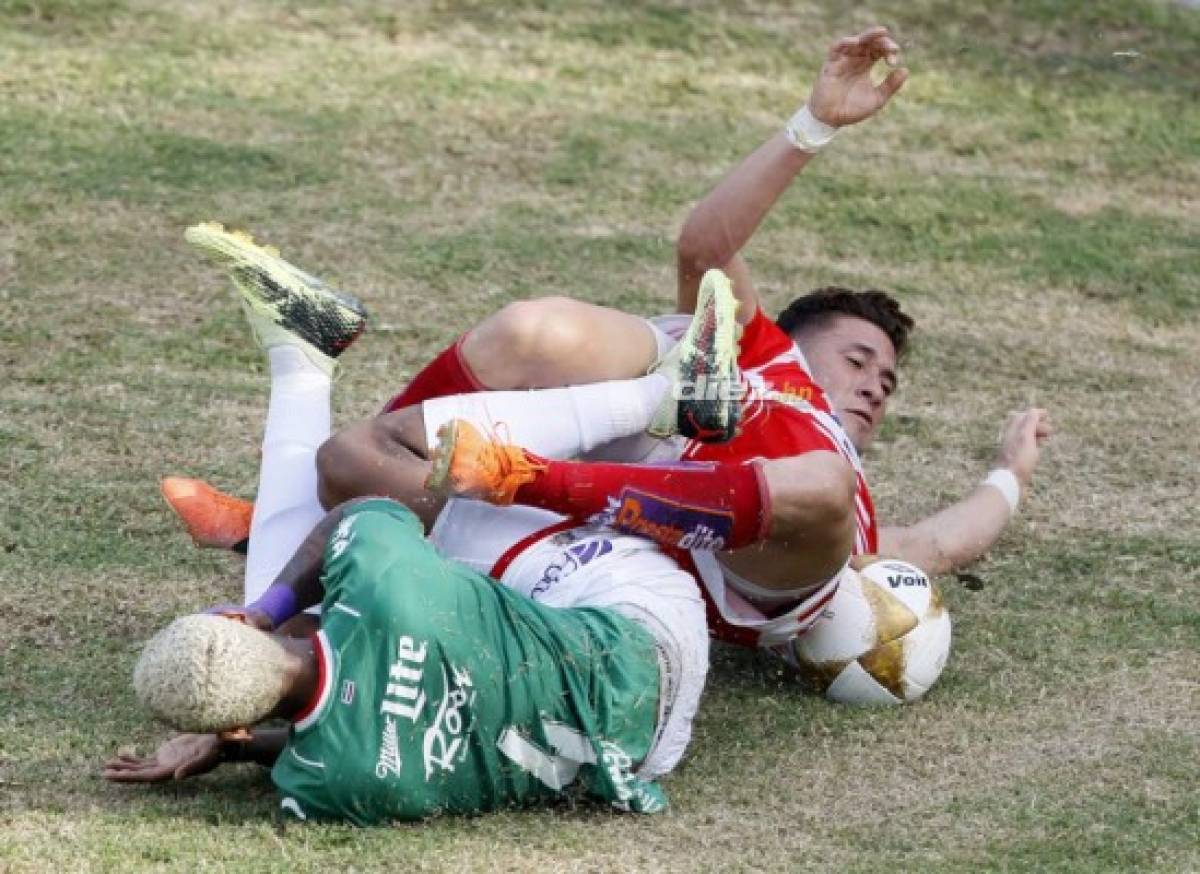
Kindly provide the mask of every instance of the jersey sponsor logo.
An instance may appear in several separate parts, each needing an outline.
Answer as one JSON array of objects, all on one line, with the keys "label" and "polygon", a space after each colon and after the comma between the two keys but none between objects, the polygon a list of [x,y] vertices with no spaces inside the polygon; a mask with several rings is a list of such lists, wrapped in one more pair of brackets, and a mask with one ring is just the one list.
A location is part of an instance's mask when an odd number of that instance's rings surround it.
[{"label": "jersey sponsor logo", "polygon": [[355,695],[356,685],[354,681],[348,679],[343,681],[341,688],[339,697],[342,704],[347,705],[352,704]]},{"label": "jersey sponsor logo", "polygon": [[766,400],[775,402],[792,407],[802,412],[808,412],[813,410],[812,402],[814,395],[813,387],[809,385],[796,385],[790,382],[786,382],[776,387],[764,390],[762,397]]},{"label": "jersey sponsor logo", "polygon": [[468,750],[463,738],[467,723],[462,711],[474,703],[476,694],[469,671],[452,666],[453,680],[447,677],[445,665],[442,670],[445,693],[431,726],[425,731],[423,742],[425,777],[427,782],[437,770],[453,772],[456,764],[465,757]]},{"label": "jersey sponsor logo", "polygon": [[886,578],[890,589],[896,589],[902,587],[928,587],[929,583],[928,579],[924,574],[901,573],[890,573]]},{"label": "jersey sponsor logo", "polygon": [[375,770],[375,774],[378,779],[384,779],[390,774],[399,778],[402,768],[402,757],[400,751],[396,721],[389,715],[385,716],[383,729],[381,733],[380,747]]},{"label": "jersey sponsor logo", "polygon": [[330,542],[330,552],[332,560],[339,558],[356,537],[356,533],[352,529],[357,516],[350,516],[343,519],[336,528]]},{"label": "jersey sponsor logo", "polygon": [[629,799],[633,796],[635,779],[632,773],[633,763],[632,759],[620,746],[610,741],[604,740],[601,745],[602,751],[602,763],[612,782],[617,796],[613,806],[627,807]]},{"label": "jersey sponsor logo", "polygon": [[530,597],[535,599],[540,595],[545,594],[552,586],[593,561],[612,552],[613,545],[611,540],[604,538],[592,538],[566,547],[544,570],[541,576],[530,592]]},{"label": "jersey sponsor logo", "polygon": [[697,379],[681,379],[672,388],[672,395],[674,399],[682,401],[742,401],[750,390],[750,386],[737,379],[732,379],[720,377],[714,378],[702,373]]},{"label": "jersey sponsor logo", "polygon": [[390,666],[383,699],[380,705],[380,713],[405,718],[415,723],[426,701],[426,696],[420,685],[423,675],[423,666],[427,652],[427,642],[422,642],[418,648],[410,636],[402,636],[399,640],[397,650],[397,660]]},{"label": "jersey sponsor logo", "polygon": [[665,809],[666,803],[660,792],[652,791],[652,787],[634,775],[634,762],[627,752],[614,742],[604,739],[601,743],[601,763],[608,774],[614,788],[615,797],[611,804],[620,810],[653,813]]},{"label": "jersey sponsor logo", "polygon": [[644,537],[690,550],[721,551],[732,532],[733,518],[731,513],[671,501],[633,489],[625,488],[616,500],[610,500],[609,506],[591,520],[594,524],[603,525],[618,531]]}]

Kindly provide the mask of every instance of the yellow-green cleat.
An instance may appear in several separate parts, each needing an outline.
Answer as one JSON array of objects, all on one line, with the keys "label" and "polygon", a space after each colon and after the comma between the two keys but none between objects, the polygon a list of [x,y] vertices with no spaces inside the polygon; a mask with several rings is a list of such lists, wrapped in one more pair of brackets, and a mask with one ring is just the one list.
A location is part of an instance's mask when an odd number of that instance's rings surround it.
[{"label": "yellow-green cleat", "polygon": [[702,277],[695,313],[687,331],[676,346],[653,368],[653,372],[665,374],[673,383],[647,431],[655,437],[669,437],[677,434],[705,443],[725,442],[735,436],[742,409],[740,383],[737,365],[739,326],[736,321],[737,303],[730,280],[721,270],[711,269]]},{"label": "yellow-green cleat", "polygon": [[338,290],[282,259],[274,247],[257,244],[246,232],[228,230],[219,223],[207,222],[187,228],[184,239],[226,267],[239,294],[248,322],[264,350],[280,345],[299,346],[318,367],[332,375],[336,359],[365,330],[367,311],[356,298]]}]

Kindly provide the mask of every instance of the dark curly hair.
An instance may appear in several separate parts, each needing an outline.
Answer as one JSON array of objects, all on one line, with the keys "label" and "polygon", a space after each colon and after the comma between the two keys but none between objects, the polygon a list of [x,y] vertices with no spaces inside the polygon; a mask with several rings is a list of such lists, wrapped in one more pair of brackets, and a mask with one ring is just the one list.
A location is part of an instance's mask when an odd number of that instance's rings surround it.
[{"label": "dark curly hair", "polygon": [[838,315],[847,315],[863,319],[879,327],[890,339],[895,349],[897,359],[901,359],[906,352],[909,334],[914,325],[913,319],[901,311],[899,302],[887,293],[879,290],[856,291],[840,287],[832,286],[815,290],[792,301],[778,316],[776,323],[781,330],[793,337],[808,328],[823,325]]}]

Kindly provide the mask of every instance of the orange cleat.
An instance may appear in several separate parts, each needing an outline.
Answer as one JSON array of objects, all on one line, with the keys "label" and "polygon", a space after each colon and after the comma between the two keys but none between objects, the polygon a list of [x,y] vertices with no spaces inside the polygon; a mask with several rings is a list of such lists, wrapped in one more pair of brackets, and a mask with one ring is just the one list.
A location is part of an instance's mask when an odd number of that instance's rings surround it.
[{"label": "orange cleat", "polygon": [[161,482],[161,491],[168,504],[179,517],[197,546],[210,548],[235,549],[249,538],[254,503],[221,492],[200,479],[180,477],[165,477]]},{"label": "orange cleat", "polygon": [[521,447],[501,443],[496,439],[485,437],[472,423],[455,418],[438,429],[438,443],[429,454],[433,467],[425,482],[426,489],[445,495],[480,499],[499,506],[511,505],[520,486],[533,481],[538,473],[545,470],[547,466],[533,462]]}]

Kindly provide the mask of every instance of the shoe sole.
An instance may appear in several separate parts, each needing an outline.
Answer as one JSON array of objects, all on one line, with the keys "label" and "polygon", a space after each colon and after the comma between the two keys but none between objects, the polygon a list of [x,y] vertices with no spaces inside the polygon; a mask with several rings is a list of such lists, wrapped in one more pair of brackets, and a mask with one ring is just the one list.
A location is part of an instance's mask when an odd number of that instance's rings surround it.
[{"label": "shoe sole", "polygon": [[228,269],[241,298],[249,313],[296,337],[330,359],[336,359],[364,330],[367,317],[366,309],[357,298],[332,287],[283,259],[275,247],[259,245],[248,233],[228,230],[218,223],[209,222],[189,227],[185,232],[185,239],[194,246],[219,261]]},{"label": "shoe sole", "polygon": [[[694,319],[680,342],[679,376],[695,386],[703,379],[706,392],[735,381],[737,316],[738,301],[733,297],[730,281],[718,271],[709,271],[702,281],[697,302],[698,318]],[[734,398],[676,398],[674,432],[701,442],[722,442],[733,438],[740,415],[740,405]],[[704,335],[709,329],[713,334],[711,341]],[[701,348],[710,348],[711,355],[700,352]]]}]

